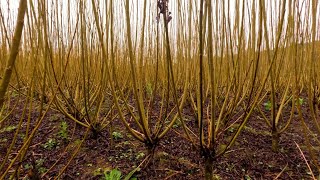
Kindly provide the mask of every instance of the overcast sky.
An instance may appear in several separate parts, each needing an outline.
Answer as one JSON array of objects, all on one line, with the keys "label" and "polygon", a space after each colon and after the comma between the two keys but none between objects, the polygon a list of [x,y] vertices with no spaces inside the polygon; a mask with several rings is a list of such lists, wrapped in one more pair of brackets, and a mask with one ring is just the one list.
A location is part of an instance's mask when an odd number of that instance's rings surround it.
[{"label": "overcast sky", "polygon": [[[198,20],[199,4],[200,0],[196,1],[192,0],[191,2],[198,2],[198,4],[193,4],[193,13],[188,15],[188,9],[190,0],[169,0],[169,9],[172,13],[173,18],[169,25],[170,29],[170,35],[174,38],[178,31],[187,33],[186,29],[188,29],[187,24],[188,18],[192,17],[192,24],[195,25]],[[259,16],[256,14],[251,14],[251,5],[253,0],[229,0],[224,2],[227,3],[223,13],[230,15],[229,20],[231,30],[235,21],[235,16],[236,2],[239,2],[240,10],[244,1],[245,3],[245,16],[244,14],[245,22],[244,27],[248,32],[249,24],[249,18],[252,16]],[[0,5],[1,11],[6,23],[7,28],[12,34],[18,8],[19,0],[0,0]],[[138,37],[141,30],[142,17],[143,13],[143,4],[144,0],[130,0],[131,6],[131,20],[132,34],[133,38]],[[114,0],[114,13],[116,33],[127,33],[124,30],[126,21],[124,11],[124,0]],[[275,28],[277,23],[277,17],[280,11],[279,0],[266,0],[267,6],[267,12],[268,24],[270,29]],[[147,0],[147,16],[146,23],[147,32],[153,32],[157,24],[156,21],[156,13],[157,9],[156,4],[157,0]],[[312,0],[297,0],[295,11],[300,12],[302,19],[306,19],[305,23],[309,21],[310,11],[308,4]],[[67,0],[48,0],[48,14],[53,10],[51,8],[55,2],[59,4],[59,11],[63,13],[62,21],[67,24]],[[77,8],[79,0],[70,0],[72,8],[71,22],[75,25],[76,19]],[[87,6],[87,13],[86,11],[87,18],[93,20],[91,5],[91,0],[86,0]],[[95,2],[100,3],[99,9],[104,17],[105,7],[105,2],[110,2],[110,0],[99,0]],[[222,25],[214,22],[213,26],[219,27]],[[320,17],[319,4],[318,6],[317,17]],[[317,27],[319,27],[320,22],[320,18],[317,19]],[[197,36],[197,31],[195,30],[194,34],[188,37]],[[118,37],[123,37],[125,34],[117,34]],[[103,17],[102,23],[105,24],[105,18]],[[319,31],[316,38],[319,39]],[[286,9],[286,16],[288,13],[288,9]],[[306,24],[300,24],[300,26],[304,26]],[[32,1],[36,4],[38,1]],[[221,9],[218,10],[222,13]]]}]

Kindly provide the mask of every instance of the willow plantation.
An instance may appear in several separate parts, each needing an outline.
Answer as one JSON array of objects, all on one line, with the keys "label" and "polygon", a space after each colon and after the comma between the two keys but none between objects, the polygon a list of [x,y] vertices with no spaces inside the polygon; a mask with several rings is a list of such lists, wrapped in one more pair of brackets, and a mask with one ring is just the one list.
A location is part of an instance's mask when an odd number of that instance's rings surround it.
[{"label": "willow plantation", "polygon": [[320,179],[320,165],[320,27],[320,6],[317,0],[292,1],[242,0],[215,1],[209,0],[192,1],[154,0],[93,0],[89,1],[61,0],[32,1],[24,0],[1,0],[0,6],[0,179],[104,179],[109,180],[160,179]]}]

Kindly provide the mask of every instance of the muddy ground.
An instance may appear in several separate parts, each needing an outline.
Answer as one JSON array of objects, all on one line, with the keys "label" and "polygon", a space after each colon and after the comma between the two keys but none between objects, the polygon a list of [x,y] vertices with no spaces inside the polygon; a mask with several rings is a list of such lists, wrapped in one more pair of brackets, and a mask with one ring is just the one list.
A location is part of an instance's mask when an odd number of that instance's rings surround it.
[{"label": "muddy ground", "polygon": [[[86,129],[78,125],[57,111],[50,110],[45,117],[33,141],[25,158],[20,165],[16,164],[15,167],[20,166],[20,179],[29,179],[34,173],[38,173],[44,179],[53,179],[61,172],[61,179],[105,179],[104,173],[108,174],[113,168],[121,171],[123,178],[132,171],[137,170],[131,177],[139,179],[204,179],[203,157],[199,154],[199,149],[193,146],[184,136],[181,124],[177,122],[174,126],[160,142],[147,166],[143,163],[140,169],[136,169],[149,154],[144,144],[134,139],[123,126],[119,119],[116,119],[96,136],[89,132],[86,136]],[[217,179],[302,179],[311,179],[310,172],[304,160],[295,143],[299,145],[307,159],[314,173],[318,173],[311,161],[307,146],[302,124],[297,113],[294,113],[292,121],[288,129],[280,136],[279,152],[272,152],[271,147],[270,129],[256,110],[249,120],[234,146],[223,156],[215,161],[215,173]],[[0,130],[0,161],[1,163],[11,142],[21,116],[23,108],[18,105],[5,123],[5,129]],[[188,102],[183,111],[187,125],[197,133],[196,125],[191,106]],[[311,131],[315,133],[306,99],[302,106],[303,117]],[[308,131],[308,135],[316,153],[315,157],[320,161],[319,150],[319,144],[314,143],[320,138]],[[24,135],[19,133],[17,143],[8,159],[12,159],[23,141]],[[227,140],[236,131],[236,125],[226,130],[225,135]],[[31,122],[33,128],[39,113],[33,112]],[[290,115],[290,108],[286,108],[282,118],[286,120]],[[80,143],[81,146],[77,154],[73,154]],[[25,119],[21,126],[24,131],[26,127]],[[261,105],[262,110],[268,114],[268,110]],[[87,138],[81,144],[83,137]],[[73,159],[69,161],[73,155]]]}]

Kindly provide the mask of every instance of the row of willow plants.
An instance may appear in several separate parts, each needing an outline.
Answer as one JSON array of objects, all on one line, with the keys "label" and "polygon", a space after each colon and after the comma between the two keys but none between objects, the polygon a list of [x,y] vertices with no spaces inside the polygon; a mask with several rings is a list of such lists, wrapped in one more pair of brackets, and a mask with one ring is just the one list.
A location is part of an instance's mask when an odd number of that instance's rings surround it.
[{"label": "row of willow plants", "polygon": [[[53,99],[48,99],[44,96],[46,89],[46,79],[48,70],[45,66],[45,59],[41,57],[40,53],[36,47],[44,47],[43,42],[34,40],[37,34],[31,31],[31,26],[34,16],[30,15],[34,7],[30,1],[30,9],[28,9],[28,1],[21,0],[19,4],[18,13],[14,30],[14,34],[11,41],[9,38],[9,23],[5,24],[3,14],[1,9],[1,27],[4,33],[2,35],[2,42],[6,42],[2,46],[3,59],[7,59],[6,63],[2,64],[2,68],[5,72],[1,78],[0,94],[0,106],[1,110],[0,129],[11,127],[13,130],[11,142],[6,143],[7,147],[5,151],[1,153],[5,156],[1,157],[0,172],[1,172],[0,179],[5,179],[9,178],[8,174],[10,173],[10,179],[19,179],[21,176],[21,170],[20,166],[28,159],[34,163],[34,156],[28,150],[32,143],[33,138],[35,137],[40,126],[43,122],[48,111],[50,110]],[[22,45],[24,50],[30,50],[30,56],[25,52],[19,52],[21,42],[23,38],[28,41]],[[17,109],[22,109],[21,114],[15,115]],[[29,73],[22,74],[19,68]],[[18,121],[14,122],[12,117],[18,118]],[[29,67],[22,66],[28,63]],[[36,62],[41,60],[41,64]],[[32,173],[38,173],[36,170]],[[22,137],[22,141],[18,140]],[[56,94],[57,90],[53,92]]]},{"label": "row of willow plants", "polygon": [[[0,129],[6,129],[6,127],[10,127],[14,130],[11,142],[5,143],[8,147],[1,158],[0,170],[1,174],[0,179],[18,179],[26,174],[22,170],[22,165],[28,162],[33,166],[28,173],[31,178],[41,178],[46,174],[40,175],[36,166],[36,157],[32,150],[30,150],[30,146],[35,146],[32,142],[34,138],[37,134],[40,126],[47,123],[48,115],[48,110],[57,109],[57,102],[64,86],[65,74],[68,61],[64,64],[60,61],[63,68],[60,72],[60,78],[58,78],[53,67],[53,62],[55,54],[50,38],[49,40],[48,20],[46,15],[48,4],[44,1],[36,3],[30,1],[22,0],[19,5],[18,14],[16,22],[15,32],[11,42],[9,39],[10,36],[9,32],[10,24],[4,21],[2,10],[1,10],[3,37],[2,42],[7,42],[2,46],[3,58],[9,60],[1,66],[5,71],[1,85],[1,110]],[[72,156],[64,168],[62,168],[58,176],[62,174],[65,169],[80,148],[81,142],[75,150],[71,149]],[[72,48],[72,44],[65,53],[69,56]],[[49,170],[59,162],[62,156],[61,155]],[[22,109],[21,114],[16,114],[18,109]],[[18,122],[14,121],[15,117],[18,117]],[[22,142],[18,139],[22,137]],[[22,49],[19,55],[18,54],[20,49]],[[67,146],[65,151],[69,148]],[[55,82],[56,86],[52,83]]]},{"label": "row of willow plants", "polygon": [[[86,130],[82,143],[90,132],[93,138],[97,138],[104,129],[112,132],[113,121],[117,118],[134,138],[144,144],[149,154],[144,162],[150,162],[159,143],[177,121],[181,123],[185,138],[195,147],[203,158],[206,179],[213,179],[214,169],[221,156],[229,151],[254,112],[261,115],[269,127],[272,141],[271,147],[273,151],[278,151],[280,137],[288,128],[296,112],[301,122],[312,162],[319,169],[317,154],[314,150],[309,134],[320,141],[315,134],[320,134],[319,115],[319,65],[316,45],[318,4],[309,0],[304,7],[313,7],[303,15],[299,10],[304,5],[290,1],[283,1],[276,3],[262,0],[249,2],[235,1],[235,12],[230,12],[230,2],[222,1],[201,0],[198,4],[190,0],[186,3],[176,2],[174,6],[162,10],[157,8],[157,2],[141,1],[138,5],[129,0],[117,1],[59,2],[21,0],[16,28],[11,45],[9,28],[1,8],[1,59],[8,59],[7,65],[1,64],[1,69],[5,70],[0,89],[0,101],[1,109],[0,130],[9,124],[12,112],[23,103],[23,110],[12,140],[0,167],[1,179],[6,177],[12,168],[16,169],[10,178],[19,177],[20,172],[19,168],[26,158],[34,159],[33,155],[27,156],[29,147],[41,124],[46,124],[45,116],[50,109],[59,112],[76,124]],[[302,92],[307,92],[308,103],[316,131],[312,132],[303,116],[301,98]],[[183,111],[188,104],[194,111],[195,128],[191,126]],[[71,153],[68,160],[57,176],[63,173],[81,148],[82,142]],[[25,135],[22,145],[17,143],[18,133]],[[265,112],[262,105],[264,101],[271,108]],[[289,119],[283,119],[284,114],[287,109],[290,113]],[[19,55],[16,59],[22,34],[23,40]],[[11,152],[18,152],[13,159],[9,159]],[[15,91],[19,96],[15,99],[10,98]],[[60,162],[61,157],[49,168],[51,169]],[[162,16],[158,22],[153,19],[159,14]],[[236,128],[230,136],[228,128]],[[34,112],[38,112],[35,121]],[[169,21],[168,16],[174,17]]]}]

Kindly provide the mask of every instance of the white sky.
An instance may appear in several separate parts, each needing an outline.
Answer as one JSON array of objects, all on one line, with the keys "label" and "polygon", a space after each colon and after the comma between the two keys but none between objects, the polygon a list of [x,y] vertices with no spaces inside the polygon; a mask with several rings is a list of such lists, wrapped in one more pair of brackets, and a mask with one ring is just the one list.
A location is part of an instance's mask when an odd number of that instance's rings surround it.
[{"label": "white sky", "polygon": [[[170,0],[169,9],[172,13],[173,19],[170,23],[170,34],[174,40],[178,32],[187,33],[188,28],[187,23],[189,17],[192,17],[192,24],[195,25],[198,20],[199,3],[197,4],[193,4],[193,11],[192,15],[188,15],[188,6],[189,0]],[[0,0],[0,6],[4,19],[6,27],[11,35],[13,32],[19,1],[17,0]],[[225,7],[225,14],[230,13],[230,29],[232,32],[235,21],[235,12],[236,2],[239,2],[240,11],[244,1],[245,3],[245,21],[244,28],[249,32],[249,18],[252,16],[251,11],[251,5],[254,0],[226,0],[225,3],[230,5]],[[141,31],[142,16],[143,4],[144,0],[131,0],[131,18],[132,36],[134,40],[139,39],[139,35]],[[124,0],[113,0],[114,5],[115,31],[119,42],[125,35],[125,17],[123,4]],[[275,31],[276,24],[278,23],[275,17],[279,15],[279,0],[266,0],[267,4],[267,14],[269,29]],[[155,33],[155,28],[157,24],[155,20],[156,16],[156,0],[147,0],[147,8],[146,33],[148,32]],[[49,14],[54,3],[59,3],[59,11],[62,11],[62,19],[63,23],[67,23],[67,0],[47,0]],[[309,21],[310,11],[308,8],[308,4],[312,0],[296,0],[296,8],[301,14],[302,19]],[[86,0],[87,6],[87,10],[86,14],[89,23],[91,20],[91,25],[93,30],[95,29],[91,7],[91,0]],[[75,27],[77,8],[78,0],[70,0],[72,7],[71,23]],[[100,4],[99,9],[102,14],[105,12],[105,2],[110,2],[110,0],[98,0],[99,4]],[[213,14],[214,21],[213,26],[221,30],[221,20],[215,21],[215,14]],[[197,30],[194,30],[193,35],[187,37],[197,38]],[[155,34],[146,35],[146,39],[151,38]],[[319,27],[320,22],[320,18],[317,19],[317,27]],[[319,4],[318,7],[317,16],[320,16]],[[102,25],[105,24],[105,17],[103,17]],[[303,28],[306,24],[299,24]],[[37,0],[33,0],[34,4],[36,4]],[[319,31],[316,38],[319,39]],[[191,0],[191,2],[201,2],[197,1]],[[288,13],[288,9],[286,9],[286,16]],[[270,36],[272,36],[272,31],[270,31]],[[179,2],[180,7],[177,6]],[[2,35],[0,31],[0,38]],[[220,4],[222,1],[218,1]],[[182,16],[184,18],[178,18]],[[258,16],[257,14],[253,16]]]}]

